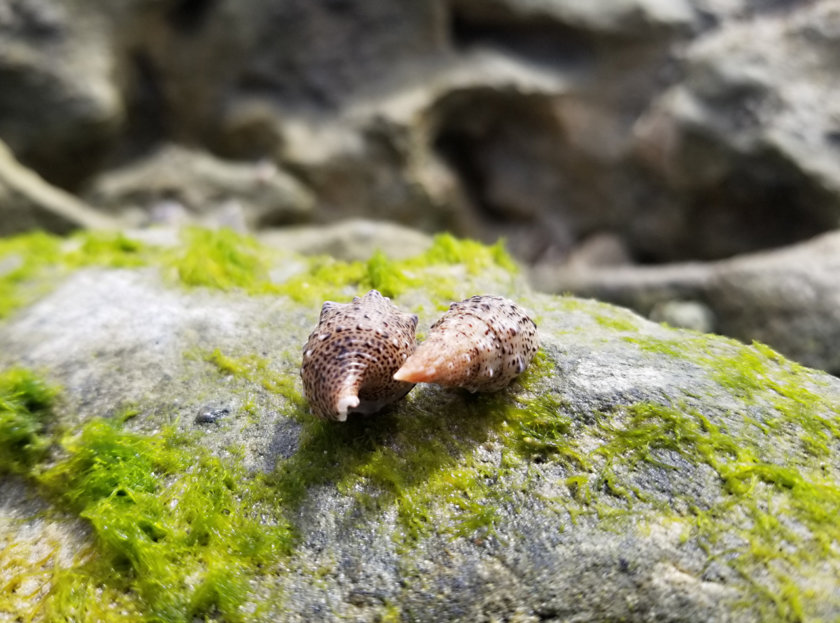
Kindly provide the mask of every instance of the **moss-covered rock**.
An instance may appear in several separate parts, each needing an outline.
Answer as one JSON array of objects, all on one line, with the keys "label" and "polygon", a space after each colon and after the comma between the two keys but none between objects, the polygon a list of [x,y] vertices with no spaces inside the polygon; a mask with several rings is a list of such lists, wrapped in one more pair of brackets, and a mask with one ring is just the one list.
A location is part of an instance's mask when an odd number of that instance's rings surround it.
[{"label": "moss-covered rock", "polygon": [[[620,308],[580,299],[532,294],[503,250],[441,235],[422,255],[395,262],[378,253],[362,263],[296,256],[232,233],[188,231],[177,245],[159,246],[124,236],[30,237],[0,243],[0,287],[13,298],[0,322],[0,448],[0,617],[51,620],[482,620],[772,621],[833,620],[840,612],[840,381],[789,362],[766,347],[658,326]],[[493,395],[473,395],[418,385],[405,399],[380,415],[352,417],[346,424],[322,422],[308,415],[298,376],[300,350],[325,298],[343,300],[374,286],[420,317],[421,334],[450,302],[480,292],[511,296],[534,313],[544,347],[530,368],[511,388]]]}]

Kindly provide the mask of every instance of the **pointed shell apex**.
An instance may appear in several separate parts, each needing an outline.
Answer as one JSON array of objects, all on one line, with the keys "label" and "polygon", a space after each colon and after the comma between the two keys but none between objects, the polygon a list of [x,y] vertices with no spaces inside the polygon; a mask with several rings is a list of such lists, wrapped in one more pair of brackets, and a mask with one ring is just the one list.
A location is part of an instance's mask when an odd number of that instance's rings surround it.
[{"label": "pointed shell apex", "polygon": [[447,312],[434,324],[427,338],[397,372],[397,377],[414,382],[430,382],[449,387],[459,387],[472,391],[494,391],[504,388],[526,369],[539,347],[536,325],[525,310],[509,299],[491,295],[480,295],[452,304]]}]

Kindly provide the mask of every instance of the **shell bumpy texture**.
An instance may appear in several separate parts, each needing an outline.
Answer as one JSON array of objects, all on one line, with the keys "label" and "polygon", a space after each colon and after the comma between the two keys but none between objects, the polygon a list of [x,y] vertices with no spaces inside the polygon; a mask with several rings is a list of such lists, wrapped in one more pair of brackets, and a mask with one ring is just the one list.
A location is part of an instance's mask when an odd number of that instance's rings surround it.
[{"label": "shell bumpy texture", "polygon": [[526,369],[539,347],[536,325],[523,309],[508,299],[498,296],[482,295],[452,304],[446,314],[431,327],[430,334],[393,377],[399,380],[414,382],[427,382],[449,387],[461,387],[473,392],[489,392],[504,388]]},{"label": "shell bumpy texture", "polygon": [[315,415],[324,419],[345,421],[349,412],[373,413],[402,397],[413,387],[413,383],[395,380],[392,375],[416,349],[415,332],[418,320],[416,315],[401,312],[376,290],[372,290],[364,296],[345,304],[328,301],[323,304],[318,325],[309,337],[304,349],[301,375],[305,394]]}]

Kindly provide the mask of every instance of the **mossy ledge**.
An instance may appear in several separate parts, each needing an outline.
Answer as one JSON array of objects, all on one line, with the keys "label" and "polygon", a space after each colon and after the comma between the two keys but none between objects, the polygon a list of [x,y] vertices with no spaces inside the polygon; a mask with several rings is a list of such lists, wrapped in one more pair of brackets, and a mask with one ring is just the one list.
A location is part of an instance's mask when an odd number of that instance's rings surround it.
[{"label": "mossy ledge", "polygon": [[[195,288],[226,292],[232,302],[288,293],[288,310],[303,309],[293,322],[256,327],[253,342],[197,343],[182,355],[190,388],[239,399],[229,423],[199,430],[167,396],[152,396],[129,411],[114,409],[86,413],[79,421],[68,410],[75,386],[60,391],[43,378],[65,383],[61,370],[10,368],[0,378],[0,424],[4,442],[0,471],[23,482],[52,506],[44,519],[81,518],[93,535],[72,561],[24,556],[25,542],[8,544],[0,568],[0,611],[40,620],[277,620],[311,587],[343,587],[340,541],[316,550],[311,544],[322,531],[352,545],[383,537],[382,550],[393,549],[399,582],[376,597],[353,597],[364,606],[334,602],[323,615],[328,619],[352,616],[355,607],[383,620],[424,619],[436,607],[420,600],[425,575],[414,558],[439,547],[456,557],[528,550],[519,533],[539,518],[538,534],[554,545],[590,532],[643,546],[654,535],[670,534],[666,548],[687,574],[715,587],[723,610],[740,620],[795,621],[825,619],[840,609],[837,587],[840,499],[840,391],[835,380],[793,364],[766,347],[658,327],[619,309],[589,301],[524,294],[521,301],[536,312],[544,346],[526,373],[505,392],[476,396],[421,386],[385,413],[336,425],[311,418],[301,394],[296,350],[317,316],[320,296],[345,298],[376,283],[402,303],[430,315],[449,298],[434,288],[448,269],[457,290],[487,272],[501,271],[499,291],[516,287],[497,251],[442,237],[425,258],[393,263],[377,253],[367,263],[339,264],[349,272],[329,273],[330,259],[302,260],[294,297],[273,281],[273,252],[231,233],[193,233],[182,248],[156,249],[130,242],[105,242],[108,258],[97,265],[156,268],[192,302]],[[230,431],[289,424],[289,452],[274,452],[271,469],[247,471],[242,465],[250,447]],[[187,283],[177,268],[210,238],[223,257],[236,247],[235,260],[210,263],[219,281]],[[62,242],[58,260],[37,269],[51,288],[69,262]],[[342,512],[330,525],[310,525],[324,495]],[[564,559],[584,583],[590,570],[577,559]],[[641,573],[646,561],[629,558],[621,573]],[[637,619],[623,611],[604,610],[601,617]],[[32,275],[13,286],[32,293]],[[633,580],[642,593],[650,576],[641,575]],[[254,349],[268,331],[271,348]],[[27,577],[42,589],[23,591]]]},{"label": "mossy ledge", "polygon": [[[69,273],[81,267],[127,268],[146,266],[158,267],[172,282],[188,287],[205,287],[224,291],[240,290],[252,295],[286,295],[296,302],[313,305],[328,299],[360,294],[372,288],[380,290],[386,296],[393,297],[422,284],[433,289],[438,298],[455,300],[460,297],[464,285],[451,271],[434,268],[462,266],[468,281],[486,270],[497,269],[497,275],[514,274],[519,270],[505,249],[503,241],[491,246],[445,234],[436,235],[428,251],[407,260],[392,261],[376,250],[367,262],[343,262],[324,256],[306,258],[261,245],[256,239],[227,229],[213,230],[189,228],[181,232],[179,244],[170,247],[146,244],[123,233],[80,232],[66,239],[42,233],[26,234],[0,240],[0,319],[42,295]],[[272,269],[279,265],[296,267],[289,273],[273,274]],[[436,275],[431,281],[419,275],[430,272]]]}]

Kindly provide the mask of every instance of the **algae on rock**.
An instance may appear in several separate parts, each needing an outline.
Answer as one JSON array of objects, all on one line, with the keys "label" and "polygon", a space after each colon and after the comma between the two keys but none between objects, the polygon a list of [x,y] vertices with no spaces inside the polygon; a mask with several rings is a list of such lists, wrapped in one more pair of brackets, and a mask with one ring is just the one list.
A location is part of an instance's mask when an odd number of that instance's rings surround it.
[{"label": "algae on rock", "polygon": [[[0,487],[39,496],[40,517],[29,516],[20,501],[0,505],[0,617],[93,620],[360,620],[599,619],[694,621],[830,620],[840,614],[840,527],[840,380],[790,363],[766,347],[655,325],[625,310],[592,301],[530,293],[502,249],[442,236],[417,258],[393,261],[378,252],[364,263],[295,256],[232,233],[187,232],[184,245],[169,247],[89,234],[70,240],[31,238],[52,252],[35,263],[23,239],[0,242],[0,260],[17,255],[28,268],[2,283],[19,297],[0,324],[0,424],[20,432]],[[537,317],[543,349],[515,385],[494,395],[471,395],[418,385],[407,398],[378,415],[355,417],[341,426],[309,416],[299,382],[300,350],[325,298],[348,298],[371,287],[380,287],[428,326],[451,299],[492,292],[514,297]],[[31,534],[34,524],[59,526],[74,521],[87,528],[62,531],[62,553],[34,555],[43,544]],[[207,408],[224,414],[210,423],[195,417]]]}]

